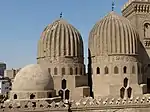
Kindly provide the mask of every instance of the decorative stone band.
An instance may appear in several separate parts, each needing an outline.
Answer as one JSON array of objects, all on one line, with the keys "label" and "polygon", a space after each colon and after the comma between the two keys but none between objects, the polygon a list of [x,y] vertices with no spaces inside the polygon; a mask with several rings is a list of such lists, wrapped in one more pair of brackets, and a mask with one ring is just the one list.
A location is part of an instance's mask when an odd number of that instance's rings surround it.
[{"label": "decorative stone band", "polygon": [[69,57],[66,56],[64,57],[58,57],[52,58],[48,57],[44,58],[43,56],[43,58],[39,58],[38,60],[38,64],[39,62],[40,64],[44,62],[42,61],[49,63],[50,64],[54,64],[67,63],[82,63],[83,64],[84,62],[84,58],[82,57],[75,57],[67,56]]},{"label": "decorative stone band", "polygon": [[7,110],[17,110],[14,112],[20,112],[29,110],[32,111],[32,110],[41,111],[43,112],[49,110],[68,110],[69,106],[68,108],[69,105],[61,101],[59,102],[55,100],[53,101],[51,101],[47,99],[42,99],[44,100],[36,100],[38,101],[34,100],[32,100],[28,101],[30,100],[24,101],[26,100],[22,101],[10,101],[6,103],[0,104],[0,111],[1,112],[1,110],[3,110],[7,112],[9,111]]},{"label": "decorative stone band", "polygon": [[138,62],[137,58],[135,57],[137,56],[132,55],[134,56],[129,55],[131,56],[126,55],[128,56],[124,55],[117,55],[113,56],[115,55],[112,55],[108,56],[99,56],[91,57],[93,63],[99,63],[106,62],[110,62],[121,61],[121,63],[124,62]]},{"label": "decorative stone band", "polygon": [[[128,99],[123,99],[115,97],[103,98],[94,99],[90,97],[84,98],[78,101],[73,101],[65,102],[59,101],[61,102],[54,101],[50,101],[48,104],[48,101],[43,99],[44,100],[33,101],[35,100],[26,101],[20,102],[22,101],[11,101],[1,104],[0,105],[0,111],[2,110],[9,110],[9,109],[13,110],[17,110],[17,112],[21,111],[21,110],[25,111],[26,110],[32,110],[41,111],[39,110],[46,111],[50,110],[53,111],[65,111],[69,109],[74,110],[82,110],[84,109],[89,110],[93,109],[97,110],[114,109],[134,108],[150,108],[150,95],[148,96],[138,96]],[[5,111],[7,112],[9,111]]]},{"label": "decorative stone band", "polygon": [[128,99],[115,98],[111,97],[113,98],[98,98],[100,99],[87,98],[81,99],[81,100],[77,102],[73,102],[72,104],[72,108],[81,108],[85,107],[89,108],[93,107],[98,108],[98,107],[105,108],[109,107],[110,108],[122,107],[126,106],[127,108],[129,107],[133,107],[133,108],[138,106],[149,105],[150,107],[150,96],[136,96],[138,97],[129,98],[131,99],[127,98]]}]

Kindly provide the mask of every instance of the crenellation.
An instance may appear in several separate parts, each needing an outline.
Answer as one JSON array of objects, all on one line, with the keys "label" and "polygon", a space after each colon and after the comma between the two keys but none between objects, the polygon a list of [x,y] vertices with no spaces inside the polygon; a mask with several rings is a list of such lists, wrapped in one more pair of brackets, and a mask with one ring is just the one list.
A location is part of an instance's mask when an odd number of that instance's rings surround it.
[{"label": "crenellation", "polygon": [[95,99],[88,97],[90,98],[84,98],[80,100],[75,102],[76,101],[71,102],[71,107],[69,107],[69,104],[67,104],[61,101],[62,102],[54,102],[50,103],[50,104],[45,101],[36,102],[36,106],[35,106],[34,102],[31,101],[19,103],[18,102],[14,103],[13,102],[9,102],[9,104],[3,105],[5,104],[0,104],[0,112],[6,109],[12,110],[16,110],[18,112],[21,110],[25,110],[24,111],[28,110],[32,111],[32,110],[36,111],[43,110],[48,111],[52,110],[54,111],[59,110],[64,111],[70,108],[73,110],[78,110],[82,108],[88,109],[95,108],[100,108],[100,110],[104,110],[108,108],[110,109],[119,108],[125,108],[123,107],[130,108],[134,108],[140,106],[139,108],[144,108],[145,106],[150,107],[150,96],[148,97],[138,96],[133,98],[127,99],[120,99],[120,97],[116,98],[107,98]]},{"label": "crenellation", "polygon": [[8,102],[10,103],[8,104],[3,105],[5,104],[1,104],[0,110],[8,108],[8,109],[23,110],[49,110],[54,109],[52,110],[56,109],[54,110],[62,109],[63,110],[68,109],[68,105],[62,102],[58,102],[58,103],[53,101],[53,102],[49,104],[48,102],[44,101],[33,102],[31,101],[26,101],[24,102],[19,102],[21,103],[15,102],[17,103],[12,102]]},{"label": "crenellation", "polygon": [[136,96],[138,97],[130,98],[120,99],[120,97],[116,98],[106,98],[99,100],[101,99],[89,99],[91,98],[87,99],[88,98],[84,99],[83,99],[78,102],[73,102],[73,103],[72,107],[76,107],[73,105],[76,105],[77,107],[82,106],[86,106],[84,107],[88,106],[86,105],[94,107],[95,106],[115,106],[115,105],[119,106],[120,104],[120,106],[127,105],[125,106],[130,105],[139,105],[139,104],[141,105],[150,104],[150,97],[144,97],[140,96],[142,97]]}]

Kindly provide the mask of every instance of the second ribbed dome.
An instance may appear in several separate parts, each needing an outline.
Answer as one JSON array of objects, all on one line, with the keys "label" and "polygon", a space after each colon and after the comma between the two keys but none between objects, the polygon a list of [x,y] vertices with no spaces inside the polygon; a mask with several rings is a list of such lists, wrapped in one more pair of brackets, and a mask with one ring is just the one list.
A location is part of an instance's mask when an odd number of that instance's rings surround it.
[{"label": "second ribbed dome", "polygon": [[135,55],[137,52],[137,33],[132,26],[129,21],[129,20],[119,15],[114,12],[111,12],[101,20],[95,24],[95,25],[91,31],[90,33],[89,40],[89,47],[91,54],[91,56],[110,55],[114,54],[118,54]]},{"label": "second ribbed dome", "polygon": [[67,56],[78,57],[83,57],[83,43],[82,38],[78,30],[70,24],[68,23],[63,19],[61,19],[54,21],[54,22],[46,27],[42,33],[41,37],[38,44],[38,58],[53,57],[63,57]]}]

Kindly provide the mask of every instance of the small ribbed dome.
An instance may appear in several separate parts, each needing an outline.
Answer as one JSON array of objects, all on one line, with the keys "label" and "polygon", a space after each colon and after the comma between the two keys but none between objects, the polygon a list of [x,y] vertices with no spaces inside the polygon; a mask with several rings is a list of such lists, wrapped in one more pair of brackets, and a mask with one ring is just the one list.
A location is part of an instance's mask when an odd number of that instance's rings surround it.
[{"label": "small ribbed dome", "polygon": [[100,21],[96,23],[91,32],[90,31],[89,42],[89,47],[91,55],[92,56],[108,55],[117,54],[135,55],[137,52],[137,34],[136,32],[130,23],[129,20],[113,12],[111,12]]},{"label": "small ribbed dome", "polygon": [[38,46],[38,58],[53,57],[63,57],[68,56],[79,57],[83,57],[83,43],[82,38],[80,34],[77,29],[70,24],[65,21],[66,20],[60,19],[54,22],[46,27],[43,32],[39,41]]},{"label": "small ribbed dome", "polygon": [[53,80],[51,76],[48,72],[48,70],[46,70],[42,69],[40,65],[36,64],[30,64],[32,65],[28,65],[21,69],[17,74],[14,80],[12,87],[12,91],[44,91],[53,90],[54,88]]}]

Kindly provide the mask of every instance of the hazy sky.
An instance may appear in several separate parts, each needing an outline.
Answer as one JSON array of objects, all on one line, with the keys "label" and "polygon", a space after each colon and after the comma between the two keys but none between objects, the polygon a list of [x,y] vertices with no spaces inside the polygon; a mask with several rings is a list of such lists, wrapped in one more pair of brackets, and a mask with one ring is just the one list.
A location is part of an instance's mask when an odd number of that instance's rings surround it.
[{"label": "hazy sky", "polygon": [[[112,0],[0,0],[0,61],[4,62],[6,63],[8,68],[15,68],[22,67],[28,64],[36,63],[37,47],[37,42],[40,37],[41,33],[46,26],[55,20],[59,18],[60,11],[61,12],[63,12],[63,18],[76,27],[80,32],[83,38],[84,43],[85,55],[85,63],[87,63],[87,53],[88,35],[94,24],[109,12],[111,11],[111,8]],[[115,0],[115,11],[120,14],[123,4],[129,0]]]}]

